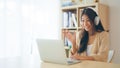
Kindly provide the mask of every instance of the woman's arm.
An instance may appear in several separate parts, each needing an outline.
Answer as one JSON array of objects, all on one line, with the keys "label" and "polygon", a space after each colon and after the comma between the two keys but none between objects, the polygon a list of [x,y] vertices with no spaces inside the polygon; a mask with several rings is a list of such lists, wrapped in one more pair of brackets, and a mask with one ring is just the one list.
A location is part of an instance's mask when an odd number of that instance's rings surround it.
[{"label": "woman's arm", "polygon": [[78,49],[75,42],[73,43],[71,44],[73,44],[71,48],[71,54],[74,55],[77,51]]},{"label": "woman's arm", "polygon": [[70,40],[72,44],[71,51],[72,56],[73,55],[77,52],[76,39],[76,32],[72,33],[68,30],[65,30],[64,34],[66,38]]},{"label": "woman's arm", "polygon": [[90,56],[81,56],[77,53],[72,56],[71,57],[71,58],[81,60],[94,60],[94,57]]},{"label": "woman's arm", "polygon": [[[104,31],[105,32],[100,33],[99,35],[99,39],[97,45],[96,43],[97,47],[95,47],[95,50],[93,50],[91,55],[94,59],[96,61],[102,61],[106,62],[108,57],[109,45],[109,34],[108,33]],[[96,48],[98,51],[96,53]],[[99,48],[98,49],[98,47],[99,47]]]}]

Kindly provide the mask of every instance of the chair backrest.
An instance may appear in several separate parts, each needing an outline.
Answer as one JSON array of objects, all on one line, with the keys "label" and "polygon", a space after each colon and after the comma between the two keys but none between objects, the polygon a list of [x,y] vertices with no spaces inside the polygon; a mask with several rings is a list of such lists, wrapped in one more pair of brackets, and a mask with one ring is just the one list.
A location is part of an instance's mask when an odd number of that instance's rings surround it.
[{"label": "chair backrest", "polygon": [[109,50],[108,58],[107,62],[110,63],[114,54],[114,50]]}]

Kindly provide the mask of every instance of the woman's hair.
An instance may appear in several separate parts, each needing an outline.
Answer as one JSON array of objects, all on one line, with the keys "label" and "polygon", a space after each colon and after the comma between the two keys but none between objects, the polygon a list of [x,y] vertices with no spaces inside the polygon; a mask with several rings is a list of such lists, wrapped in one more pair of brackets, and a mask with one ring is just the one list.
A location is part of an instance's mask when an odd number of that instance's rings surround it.
[{"label": "woman's hair", "polygon": [[[87,15],[90,21],[91,26],[92,24],[92,30],[94,35],[94,32],[100,32],[104,31],[104,29],[102,25],[100,20],[99,19],[99,24],[96,25],[95,18],[99,16],[97,14],[93,9],[89,8],[84,8],[82,12],[81,17],[81,19],[83,15]],[[84,52],[87,48],[88,41],[89,37],[88,33],[84,28],[82,35],[83,33],[83,35],[80,42],[80,46],[78,52],[79,53],[80,53]]]}]

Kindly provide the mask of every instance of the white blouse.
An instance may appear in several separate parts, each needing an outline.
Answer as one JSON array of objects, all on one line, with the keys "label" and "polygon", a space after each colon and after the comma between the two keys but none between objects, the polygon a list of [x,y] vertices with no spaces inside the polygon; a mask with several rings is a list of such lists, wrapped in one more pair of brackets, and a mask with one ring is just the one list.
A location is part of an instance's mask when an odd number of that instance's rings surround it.
[{"label": "white blouse", "polygon": [[92,45],[87,45],[87,49],[86,53],[87,51],[87,56],[90,56],[91,51],[92,47]]}]

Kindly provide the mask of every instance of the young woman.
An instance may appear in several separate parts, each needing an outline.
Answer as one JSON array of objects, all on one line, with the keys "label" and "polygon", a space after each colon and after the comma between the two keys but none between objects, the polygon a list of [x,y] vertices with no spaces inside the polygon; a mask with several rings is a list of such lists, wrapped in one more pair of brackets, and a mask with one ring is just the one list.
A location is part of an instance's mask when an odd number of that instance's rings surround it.
[{"label": "young woman", "polygon": [[109,36],[107,32],[103,30],[105,29],[103,27],[101,23],[101,22],[98,17],[98,16],[94,10],[90,8],[84,8],[84,9],[81,15],[81,23],[80,23],[82,26],[83,30],[82,31],[81,29],[82,33],[80,32],[79,36],[77,36],[77,37],[79,40],[79,41],[77,44],[75,40],[76,39],[76,33],[72,34],[68,31],[70,30],[66,30],[65,36],[72,42],[71,54],[71,58],[82,60],[89,60],[102,61],[106,62],[107,61],[109,46]]}]

